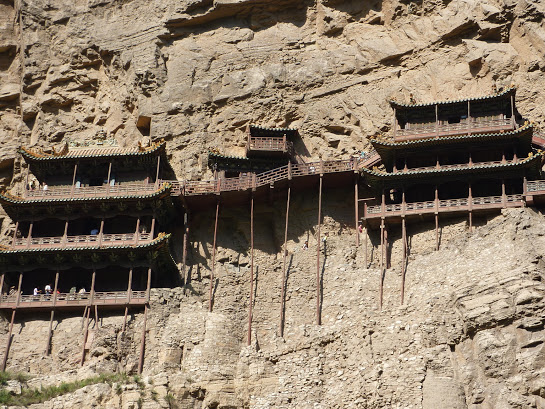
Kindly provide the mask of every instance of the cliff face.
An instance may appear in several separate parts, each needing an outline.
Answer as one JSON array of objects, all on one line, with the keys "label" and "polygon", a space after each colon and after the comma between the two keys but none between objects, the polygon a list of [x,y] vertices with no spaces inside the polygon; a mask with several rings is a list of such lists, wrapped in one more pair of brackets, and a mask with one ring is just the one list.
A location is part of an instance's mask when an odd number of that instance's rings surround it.
[{"label": "cliff face", "polygon": [[[170,163],[179,178],[210,177],[205,158],[209,149],[235,155],[243,154],[246,124],[297,127],[303,137],[296,148],[302,157],[318,159],[345,158],[367,146],[367,137],[389,131],[392,113],[386,99],[408,100],[410,93],[420,102],[484,95],[512,84],[517,87],[517,106],[522,115],[539,126],[543,123],[545,54],[544,5],[538,1],[408,1],[156,0],[0,0],[0,184],[7,186],[22,182],[22,162],[14,153],[19,144],[55,145],[65,139],[82,140],[104,130],[126,146],[148,136],[166,139]],[[249,301],[248,212],[243,209],[222,209],[218,242],[218,283],[214,313],[207,313],[213,211],[196,213],[192,226],[190,284],[186,289],[154,290],[146,349],[145,386],[126,385],[118,390],[107,385],[93,387],[47,402],[39,407],[138,407],[225,408],[243,407],[330,408],[545,408],[543,270],[543,217],[529,209],[509,211],[468,235],[463,219],[444,223],[442,249],[436,253],[426,225],[410,227],[411,247],[405,306],[400,306],[399,233],[393,232],[393,267],[386,273],[384,310],[378,310],[378,270],[364,266],[363,249],[354,246],[351,192],[330,189],[325,195],[323,231],[331,233],[324,263],[323,327],[314,326],[316,255],[315,250],[316,196],[294,191],[288,248],[291,260],[287,288],[285,340],[278,337],[284,202],[256,205],[256,298],[252,347],[245,347],[247,306]],[[135,371],[143,316],[135,315],[125,336],[120,335],[122,317],[105,316],[97,329],[86,366],[76,372],[81,346],[80,318],[61,316],[54,330],[52,356],[44,359],[41,343],[49,322],[37,317],[17,326],[8,369],[40,375],[31,384],[49,384],[99,371]],[[10,219],[0,214],[3,233],[10,231]],[[181,235],[176,231],[174,252],[180,253]],[[308,238],[311,250],[300,249]]]}]

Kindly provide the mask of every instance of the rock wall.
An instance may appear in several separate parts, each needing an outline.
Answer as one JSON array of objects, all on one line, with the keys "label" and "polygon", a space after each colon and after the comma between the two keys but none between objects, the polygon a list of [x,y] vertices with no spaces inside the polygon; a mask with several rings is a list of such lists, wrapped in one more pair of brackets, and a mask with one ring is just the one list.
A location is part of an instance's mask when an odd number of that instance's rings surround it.
[{"label": "rock wall", "polygon": [[[299,127],[302,138],[296,148],[302,158],[344,158],[366,147],[368,137],[389,131],[392,113],[386,99],[408,100],[410,93],[420,102],[482,95],[515,84],[519,112],[540,127],[543,121],[544,7],[540,2],[502,0],[347,1],[219,0],[150,1],[134,0],[0,0],[0,184],[13,187],[21,182],[25,164],[14,153],[20,144],[55,145],[66,139],[86,139],[103,130],[127,146],[146,136],[166,139],[170,163],[179,178],[207,178],[206,156],[209,149],[239,156],[243,151],[246,124]],[[365,266],[363,248],[355,249],[350,189],[329,189],[325,195],[322,232],[330,232],[326,252],[321,254],[323,273],[323,326],[315,326],[316,282],[316,192],[294,192],[288,247],[289,274],[287,280],[285,338],[278,336],[284,200],[256,204],[256,280],[252,346],[245,346],[249,297],[249,220],[247,208],[222,208],[218,244],[214,313],[207,312],[213,209],[195,213],[192,223],[189,281],[185,288],[154,290],[148,322],[143,385],[95,385],[34,407],[39,408],[75,407],[286,408],[545,408],[543,270],[543,216],[529,209],[508,211],[468,234],[464,220],[442,221],[442,250],[434,252],[435,236],[425,223],[410,226],[411,252],[406,285],[406,304],[400,305],[400,233],[392,229],[392,267],[385,276],[384,309],[378,309],[377,235],[371,231],[367,249],[373,264]],[[30,317],[18,322],[7,369],[35,374],[29,386],[53,384],[99,372],[136,371],[143,320],[141,312],[132,315],[127,332],[121,334],[122,316],[101,314],[99,324],[92,321],[93,341],[84,368],[78,368],[82,344],[81,317],[59,315],[55,323],[51,357],[43,357],[47,317]],[[181,230],[176,226],[173,252],[180,257]],[[0,213],[3,234],[10,230],[11,221]],[[309,239],[309,251],[301,247]]]}]

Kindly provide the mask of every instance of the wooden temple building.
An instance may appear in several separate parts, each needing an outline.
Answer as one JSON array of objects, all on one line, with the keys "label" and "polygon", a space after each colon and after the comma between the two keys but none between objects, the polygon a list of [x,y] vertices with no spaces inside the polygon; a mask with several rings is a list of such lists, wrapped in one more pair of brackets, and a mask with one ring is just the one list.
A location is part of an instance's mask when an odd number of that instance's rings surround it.
[{"label": "wooden temple building", "polygon": [[[376,191],[375,203],[364,202],[363,221],[368,228],[380,228],[381,258],[381,272],[389,265],[388,228],[401,224],[403,253],[404,257],[402,275],[404,280],[407,254],[406,222],[418,222],[428,219],[435,220],[436,248],[439,248],[439,219],[459,215],[467,215],[469,229],[473,229],[473,214],[497,212],[503,208],[524,206],[533,203],[534,197],[540,198],[544,192],[536,180],[540,178],[543,161],[543,153],[533,145],[533,128],[531,124],[523,123],[514,103],[515,89],[508,90],[488,97],[423,104],[402,104],[392,101],[395,120],[392,138],[373,139],[371,143],[382,160],[383,168],[362,168],[361,173],[366,183]],[[382,275],[380,289],[382,302]]]},{"label": "wooden temple building", "polygon": [[44,346],[47,354],[50,349],[54,315],[56,311],[79,310],[86,321],[81,363],[84,362],[88,334],[87,330],[91,312],[98,324],[99,309],[124,309],[124,331],[129,309],[143,309],[146,318],[151,288],[155,283],[174,285],[178,277],[177,268],[168,248],[170,235],[162,232],[173,212],[170,183],[161,181],[161,164],[166,165],[165,144],[159,143],[146,148],[120,148],[116,146],[65,147],[61,152],[22,148],[20,152],[29,168],[25,188],[18,194],[4,192],[0,194],[0,202],[7,213],[17,224],[10,244],[0,247],[0,310],[11,312],[10,331],[1,369],[5,369],[12,336],[13,321],[17,312],[50,311],[49,335]]}]

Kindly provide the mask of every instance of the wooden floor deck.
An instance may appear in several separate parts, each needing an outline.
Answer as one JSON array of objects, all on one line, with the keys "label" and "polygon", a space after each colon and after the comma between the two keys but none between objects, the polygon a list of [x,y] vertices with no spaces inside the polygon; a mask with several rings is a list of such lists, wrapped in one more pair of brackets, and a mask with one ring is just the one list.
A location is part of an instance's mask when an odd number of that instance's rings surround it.
[{"label": "wooden floor deck", "polygon": [[52,294],[48,295],[44,294],[35,296],[33,295],[21,295],[20,297],[16,294],[0,296],[0,309],[19,309],[30,310],[49,309],[53,308],[60,309],[70,309],[79,308],[87,306],[103,306],[108,307],[123,306],[140,306],[145,305],[148,301],[147,291],[131,291],[130,298],[128,291],[120,291],[118,292],[100,292],[80,294],[78,293],[59,293],[56,297]]}]

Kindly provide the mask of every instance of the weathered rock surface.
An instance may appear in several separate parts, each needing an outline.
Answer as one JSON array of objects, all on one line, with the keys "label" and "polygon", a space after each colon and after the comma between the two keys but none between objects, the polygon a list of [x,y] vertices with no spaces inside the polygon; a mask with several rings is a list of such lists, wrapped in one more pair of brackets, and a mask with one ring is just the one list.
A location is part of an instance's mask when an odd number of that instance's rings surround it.
[{"label": "weathered rock surface", "polygon": [[[179,178],[205,178],[211,175],[204,165],[207,149],[238,155],[243,150],[246,124],[299,127],[302,158],[345,158],[364,147],[369,136],[389,131],[392,115],[386,99],[408,100],[411,93],[421,102],[481,95],[512,84],[516,86],[518,109],[524,117],[543,126],[545,51],[544,6],[540,1],[397,1],[310,0],[306,1],[240,0],[88,0],[0,0],[0,185],[21,184],[25,169],[15,153],[21,144],[51,145],[66,139],[86,139],[104,129],[122,144],[133,145],[144,135],[166,139],[171,163]],[[385,277],[385,309],[377,309],[378,271],[364,267],[363,252],[347,244],[353,242],[351,206],[342,190],[326,198],[323,230],[331,232],[324,267],[323,327],[314,326],[316,198],[295,194],[289,244],[290,264],[287,292],[285,339],[278,337],[281,265],[280,245],[283,239],[282,207],[257,207],[256,240],[257,283],[252,347],[245,347],[249,268],[247,211],[228,208],[221,216],[218,255],[218,283],[213,314],[206,311],[213,220],[208,213],[196,216],[191,252],[191,280],[186,289],[154,290],[146,347],[144,385],[94,385],[34,407],[38,408],[79,407],[168,407],[170,393],[180,408],[280,407],[307,408],[545,408],[543,270],[544,217],[528,209],[509,211],[468,235],[463,220],[443,226],[443,248],[436,253],[426,225],[411,227],[412,251],[407,276],[406,305],[399,306],[400,270],[399,234],[393,233],[393,267]],[[60,315],[54,332],[52,357],[43,357],[47,317],[39,317],[17,325],[8,369],[36,374],[28,386],[49,385],[101,372],[137,370],[143,315],[132,315],[127,333],[121,335],[122,317],[103,315],[100,327],[93,322],[93,342],[85,367],[77,369],[81,351],[81,318]],[[10,230],[11,221],[0,213],[2,234]],[[311,250],[303,251],[300,244],[309,239]]]}]

